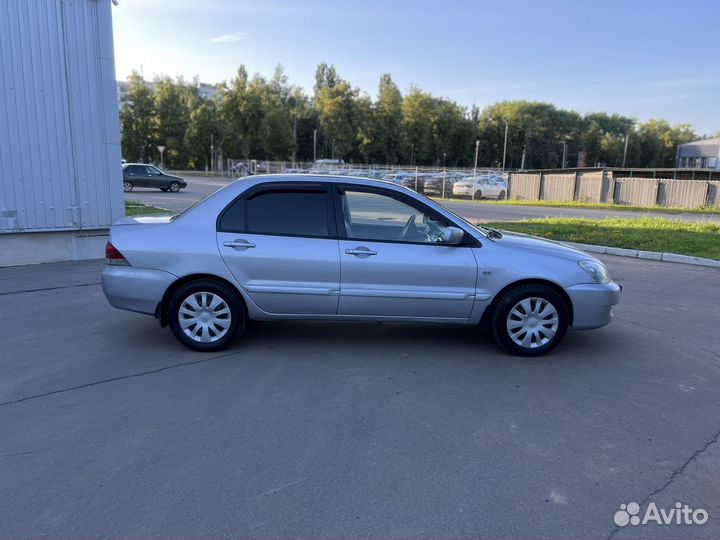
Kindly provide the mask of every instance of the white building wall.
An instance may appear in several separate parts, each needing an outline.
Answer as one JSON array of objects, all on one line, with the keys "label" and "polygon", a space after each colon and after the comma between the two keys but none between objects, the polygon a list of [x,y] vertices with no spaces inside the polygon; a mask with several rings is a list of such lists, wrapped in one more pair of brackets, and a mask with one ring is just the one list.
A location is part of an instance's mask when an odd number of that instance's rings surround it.
[{"label": "white building wall", "polygon": [[[16,234],[37,231],[82,231],[104,229],[124,214],[119,129],[114,63],[110,0],[0,0],[0,264],[8,259],[8,253],[2,253],[4,233]],[[18,239],[13,239],[12,245],[18,245]]]}]

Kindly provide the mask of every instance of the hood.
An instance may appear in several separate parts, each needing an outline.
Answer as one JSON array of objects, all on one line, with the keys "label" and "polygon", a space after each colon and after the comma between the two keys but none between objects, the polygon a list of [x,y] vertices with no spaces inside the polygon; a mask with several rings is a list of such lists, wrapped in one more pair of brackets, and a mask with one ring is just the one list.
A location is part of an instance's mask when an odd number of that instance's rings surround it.
[{"label": "hood", "polygon": [[518,249],[544,253],[573,260],[597,260],[597,258],[581,250],[560,242],[520,233],[502,230],[503,238],[495,240],[496,245],[513,249]]},{"label": "hood", "polygon": [[113,223],[113,226],[124,225],[153,224],[160,224],[169,223],[175,214],[164,214],[160,215],[129,216],[127,216]]}]

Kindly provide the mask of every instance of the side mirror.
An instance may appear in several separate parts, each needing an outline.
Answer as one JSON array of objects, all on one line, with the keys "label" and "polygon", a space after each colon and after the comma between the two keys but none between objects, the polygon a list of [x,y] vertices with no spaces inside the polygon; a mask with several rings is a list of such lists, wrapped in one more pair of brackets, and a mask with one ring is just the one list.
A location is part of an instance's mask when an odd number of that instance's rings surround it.
[{"label": "side mirror", "polygon": [[450,226],[443,230],[442,243],[452,245],[456,245],[461,243],[464,237],[464,231],[456,227]]}]

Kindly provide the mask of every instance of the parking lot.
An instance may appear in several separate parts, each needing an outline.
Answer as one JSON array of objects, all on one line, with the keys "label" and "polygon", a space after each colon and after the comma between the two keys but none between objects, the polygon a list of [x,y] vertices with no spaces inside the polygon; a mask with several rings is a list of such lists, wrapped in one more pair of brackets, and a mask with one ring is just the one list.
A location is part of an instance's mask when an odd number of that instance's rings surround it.
[{"label": "parking lot", "polygon": [[[453,201],[447,200],[442,203],[454,212],[474,222],[496,222],[548,217],[564,217],[600,219],[611,217],[622,217],[626,218],[650,216],[689,221],[720,221],[720,214],[682,213],[672,214],[647,211],[631,211],[607,209],[595,209],[567,207],[553,207],[489,204],[476,201]],[[177,193],[162,192],[158,189],[137,189],[125,194],[126,201],[137,201],[167,209],[174,212],[182,211],[201,199],[233,181],[223,178],[198,178],[186,177],[189,186]]]},{"label": "parking lot", "polygon": [[[7,538],[43,537],[324,538],[506,538],[591,537],[716,538],[720,536],[720,336],[720,272],[716,269],[603,256],[625,293],[612,325],[593,332],[572,332],[554,353],[536,360],[510,357],[471,327],[296,322],[251,324],[246,336],[227,352],[207,355],[186,350],[152,318],[111,309],[99,286],[100,261],[0,268],[2,354],[0,368],[0,536]],[[613,516],[621,504],[633,501],[671,509],[676,501],[707,510],[711,518],[704,526],[614,526]]]}]

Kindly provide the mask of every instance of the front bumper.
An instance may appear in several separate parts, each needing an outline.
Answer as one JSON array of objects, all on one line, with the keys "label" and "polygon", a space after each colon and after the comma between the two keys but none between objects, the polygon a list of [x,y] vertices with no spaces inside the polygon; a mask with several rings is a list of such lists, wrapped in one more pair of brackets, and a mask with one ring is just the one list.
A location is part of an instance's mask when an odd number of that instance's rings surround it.
[{"label": "front bumper", "polygon": [[147,314],[154,315],[157,305],[161,301],[166,290],[177,278],[173,274],[160,270],[137,268],[130,266],[107,266],[102,273],[101,279],[103,291],[110,304],[117,308]]},{"label": "front bumper", "polygon": [[573,308],[573,328],[579,330],[598,328],[606,325],[612,320],[612,307],[619,303],[622,289],[620,285],[612,281],[604,284],[595,283],[574,285],[565,289],[571,300]]}]

